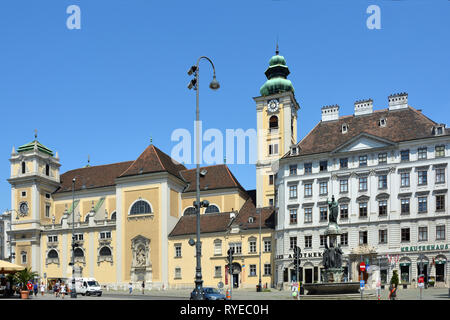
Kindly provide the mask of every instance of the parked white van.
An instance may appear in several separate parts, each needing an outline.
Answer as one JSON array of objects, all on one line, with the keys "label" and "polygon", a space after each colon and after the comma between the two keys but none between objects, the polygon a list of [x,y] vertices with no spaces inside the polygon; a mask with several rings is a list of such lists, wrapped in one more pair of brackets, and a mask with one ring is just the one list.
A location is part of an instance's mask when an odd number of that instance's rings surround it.
[{"label": "parked white van", "polygon": [[90,296],[90,295],[94,295],[101,296],[102,292],[101,287],[95,278],[75,278],[75,283],[76,293],[78,294]]}]

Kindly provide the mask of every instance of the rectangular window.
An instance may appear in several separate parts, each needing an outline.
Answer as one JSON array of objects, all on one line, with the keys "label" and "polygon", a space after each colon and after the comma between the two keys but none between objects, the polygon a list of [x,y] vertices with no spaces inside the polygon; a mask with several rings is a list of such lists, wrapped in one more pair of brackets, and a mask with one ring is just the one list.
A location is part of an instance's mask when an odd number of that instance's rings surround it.
[{"label": "rectangular window", "polygon": [[379,230],[379,243],[382,244],[386,244],[387,242],[387,230],[385,229],[383,230]]},{"label": "rectangular window", "polygon": [[422,171],[418,171],[418,185],[427,185],[427,171],[423,170]]},{"label": "rectangular window", "polygon": [[360,231],[359,234],[359,244],[362,245],[369,243],[367,242],[368,236],[368,232],[366,231]]},{"label": "rectangular window", "polygon": [[305,163],[304,166],[304,174],[311,174],[312,172],[312,163]]},{"label": "rectangular window", "polygon": [[379,203],[379,215],[382,216],[386,216],[387,214],[387,200],[380,200]]},{"label": "rectangular window", "polygon": [[402,228],[401,231],[401,242],[409,242],[410,240],[410,229],[408,228]]},{"label": "rectangular window", "polygon": [[291,209],[289,210],[290,216],[290,224],[296,224],[297,222],[297,209]]},{"label": "rectangular window", "polygon": [[308,184],[304,184],[304,196],[307,197],[311,197],[312,195],[312,184],[310,183],[306,183]]},{"label": "rectangular window", "polygon": [[419,160],[426,159],[427,159],[427,148],[425,147],[421,148],[418,148],[418,158]]},{"label": "rectangular window", "polygon": [[348,219],[348,204],[341,204],[340,207],[340,219]]},{"label": "rectangular window", "polygon": [[84,239],[84,237],[82,233],[78,234],[74,234],[74,240],[77,241],[83,241]]},{"label": "rectangular window", "polygon": [[269,155],[277,155],[278,153],[278,144],[269,144]]},{"label": "rectangular window", "polygon": [[290,199],[294,199],[297,198],[297,185],[290,185],[289,188],[289,195]]},{"label": "rectangular window", "polygon": [[49,237],[48,235],[48,242],[58,242],[58,236],[54,235],[50,235]]},{"label": "rectangular window", "polygon": [[320,235],[320,246],[325,246],[326,240],[326,236],[324,235]]},{"label": "rectangular window", "polygon": [[379,176],[378,177],[378,189],[387,189],[387,175],[381,175]]},{"label": "rectangular window", "polygon": [[264,240],[264,252],[271,252],[271,240]]},{"label": "rectangular window", "polygon": [[419,197],[418,200],[418,212],[421,213],[426,213],[427,211],[427,197]]},{"label": "rectangular window", "polygon": [[218,278],[222,277],[221,266],[215,266],[215,273],[214,273],[216,278]]},{"label": "rectangular window", "polygon": [[444,211],[445,209],[445,195],[436,195],[436,211]]},{"label": "rectangular window", "polygon": [[360,202],[359,205],[359,216],[362,217],[367,217],[367,202]]},{"label": "rectangular window", "polygon": [[359,156],[359,165],[360,167],[364,167],[367,166],[367,155],[361,155],[363,156]]},{"label": "rectangular window", "polygon": [[290,175],[297,175],[297,165],[290,165],[289,167],[290,171]]},{"label": "rectangular window", "polygon": [[445,146],[441,145],[435,147],[435,155],[436,159],[438,157],[444,157],[445,155]]},{"label": "rectangular window", "polygon": [[341,180],[340,181],[340,193],[347,193],[348,191],[348,181],[347,179],[343,179]]},{"label": "rectangular window", "polygon": [[297,246],[297,237],[290,237],[290,249],[292,249]]},{"label": "rectangular window", "polygon": [[46,204],[45,209],[45,217],[48,218],[50,217],[50,210],[51,206],[48,204]]},{"label": "rectangular window", "polygon": [[319,165],[320,169],[320,172],[327,171],[327,161],[320,161]]},{"label": "rectangular window", "polygon": [[445,238],[445,225],[438,225],[440,226],[436,226],[436,240],[445,240],[446,236]]},{"label": "rectangular window", "polygon": [[214,255],[221,255],[222,253],[222,242],[220,241],[215,241],[214,244]]},{"label": "rectangular window", "polygon": [[307,223],[311,223],[312,221],[312,208],[305,208],[304,211],[305,217],[304,222]]},{"label": "rectangular window", "polygon": [[274,183],[274,176],[273,175],[269,175],[269,185],[273,185]]},{"label": "rectangular window", "polygon": [[359,180],[359,191],[367,191],[368,187],[367,181],[368,181],[367,177],[360,177]]},{"label": "rectangular window", "polygon": [[340,242],[341,246],[348,246],[348,233],[344,233],[342,234],[341,234],[340,238]]},{"label": "rectangular window", "polygon": [[271,274],[271,264],[264,264],[264,276],[270,276]]},{"label": "rectangular window", "polygon": [[256,253],[256,242],[255,240],[251,240],[250,242],[249,240],[249,253]]},{"label": "rectangular window", "polygon": [[22,264],[26,264],[27,262],[27,254],[26,252],[22,252],[21,254]]},{"label": "rectangular window", "polygon": [[409,214],[410,212],[410,200],[408,199],[401,199],[401,214]]},{"label": "rectangular window", "polygon": [[434,171],[436,172],[436,178],[435,182],[438,183],[445,183],[445,168],[438,168]]},{"label": "rectangular window", "polygon": [[181,268],[177,267],[176,269],[175,267],[174,278],[177,279],[181,279]]},{"label": "rectangular window", "polygon": [[409,187],[410,185],[410,176],[409,172],[404,172],[400,174],[401,180],[401,187]]},{"label": "rectangular window", "polygon": [[319,182],[319,191],[320,195],[324,195],[328,194],[328,182],[326,181],[321,181],[323,182]]},{"label": "rectangular window", "polygon": [[257,275],[256,272],[256,266],[255,264],[251,264],[250,267],[250,272],[249,276],[253,277]]},{"label": "rectangular window", "polygon": [[229,243],[229,247],[234,249],[234,253],[239,255],[242,254],[242,243],[240,242],[236,242],[238,243]]},{"label": "rectangular window", "polygon": [[402,162],[405,161],[409,161],[409,154],[410,154],[409,150],[403,150],[400,152],[401,156],[401,160]]},{"label": "rectangular window", "polygon": [[340,167],[341,169],[348,168],[348,158],[341,158],[340,161]]},{"label": "rectangular window", "polygon": [[419,227],[418,234],[418,240],[421,241],[428,241],[428,228],[426,227]]},{"label": "rectangular window", "polygon": [[305,236],[305,248],[312,248],[312,236]]},{"label": "rectangular window", "polygon": [[181,244],[175,244],[175,257],[178,258],[182,257],[181,252]]},{"label": "rectangular window", "polygon": [[111,233],[110,231],[106,231],[104,232],[100,232],[100,239],[111,239]]},{"label": "rectangular window", "polygon": [[26,197],[27,194],[26,191],[22,191],[21,194],[22,197]]},{"label": "rectangular window", "polygon": [[381,164],[386,164],[387,162],[387,153],[379,153],[378,156],[378,163]]},{"label": "rectangular window", "polygon": [[323,222],[328,220],[327,214],[328,212],[327,213],[328,208],[326,207],[320,207],[320,221]]}]

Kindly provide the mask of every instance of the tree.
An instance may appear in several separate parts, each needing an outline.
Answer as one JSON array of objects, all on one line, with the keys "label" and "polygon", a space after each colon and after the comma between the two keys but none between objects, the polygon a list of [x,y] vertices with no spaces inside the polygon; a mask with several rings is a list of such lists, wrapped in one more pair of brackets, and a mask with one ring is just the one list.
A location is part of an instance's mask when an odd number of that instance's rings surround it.
[{"label": "tree", "polygon": [[395,285],[395,287],[397,287],[399,283],[399,279],[397,270],[393,270],[393,274],[391,280],[390,279],[390,284]]},{"label": "tree", "polygon": [[22,288],[22,290],[28,290],[27,287],[27,282],[31,280],[38,276],[39,275],[35,272],[31,271],[31,268],[25,268],[25,269],[18,272],[14,275],[16,282],[21,284]]}]

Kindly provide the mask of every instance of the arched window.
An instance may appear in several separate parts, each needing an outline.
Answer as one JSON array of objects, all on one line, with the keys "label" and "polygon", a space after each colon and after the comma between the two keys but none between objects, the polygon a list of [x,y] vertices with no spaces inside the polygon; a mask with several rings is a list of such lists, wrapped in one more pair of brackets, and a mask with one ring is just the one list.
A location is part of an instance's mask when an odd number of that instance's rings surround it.
[{"label": "arched window", "polygon": [[26,170],[26,167],[25,162],[22,162],[22,174],[25,174]]},{"label": "arched window", "polygon": [[111,220],[116,220],[116,211],[114,211],[111,215]]},{"label": "arched window", "polygon": [[271,116],[269,120],[269,127],[270,129],[274,129],[278,128],[278,117],[276,116]]},{"label": "arched window", "polygon": [[77,247],[74,251],[74,257],[84,257],[84,253],[82,249],[78,248]]},{"label": "arched window", "polygon": [[101,255],[99,256],[111,256],[112,254],[110,248],[106,247],[102,247],[100,250],[99,254]]},{"label": "arched window", "polygon": [[50,250],[48,253],[48,258],[51,259],[56,259],[58,258],[58,254],[56,250]]},{"label": "arched window", "polygon": [[50,174],[50,168],[48,164],[47,163],[45,169],[45,173],[48,177]]},{"label": "arched window", "polygon": [[132,206],[129,213],[130,215],[137,214],[147,214],[152,212],[151,209],[151,207],[149,203],[143,200],[138,200],[140,201],[135,202]]},{"label": "arched window", "polygon": [[219,208],[215,205],[210,205],[206,208],[205,213],[209,214],[207,213],[216,213],[220,212]]},{"label": "arched window", "polygon": [[196,214],[196,209],[193,207],[189,207],[185,209],[183,215],[189,215]]}]

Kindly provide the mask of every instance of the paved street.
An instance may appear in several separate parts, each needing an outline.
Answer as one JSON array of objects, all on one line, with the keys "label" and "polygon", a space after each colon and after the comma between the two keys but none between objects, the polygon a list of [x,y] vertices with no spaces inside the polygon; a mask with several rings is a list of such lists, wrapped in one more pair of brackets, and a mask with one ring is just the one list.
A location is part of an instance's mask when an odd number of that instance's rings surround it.
[{"label": "paved street", "polygon": [[[97,301],[102,300],[185,300],[189,299],[190,290],[166,290],[162,291],[156,290],[146,291],[144,295],[140,292],[133,292],[131,295],[124,291],[114,291],[105,292],[101,297],[85,296],[78,295],[76,299],[81,300]],[[273,290],[270,292],[261,292],[259,293],[252,290],[239,289],[241,290],[234,290],[232,296],[233,300],[292,300],[290,291],[283,291]],[[423,300],[450,300],[448,288],[431,288],[423,290]],[[398,300],[419,300],[420,294],[419,289],[399,289],[397,294]],[[64,299],[54,297],[54,295],[46,294],[43,296],[34,296],[29,300],[71,300],[70,295],[66,295]],[[388,300],[388,290],[382,290],[381,300]],[[366,293],[370,293],[374,294],[375,290],[366,290]],[[20,297],[17,296],[9,299],[20,300]],[[0,300],[7,300],[4,298],[0,298]]]}]

